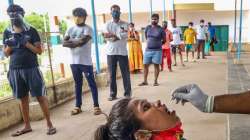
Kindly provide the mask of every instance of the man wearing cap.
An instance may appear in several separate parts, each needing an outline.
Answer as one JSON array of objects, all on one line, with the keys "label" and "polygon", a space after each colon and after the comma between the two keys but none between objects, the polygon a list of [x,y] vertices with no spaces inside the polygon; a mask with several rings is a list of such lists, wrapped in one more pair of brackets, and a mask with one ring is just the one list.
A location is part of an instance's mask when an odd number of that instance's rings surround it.
[{"label": "man wearing cap", "polygon": [[25,13],[23,8],[18,5],[13,4],[8,7],[7,12],[10,17],[11,26],[7,28],[4,32],[3,36],[4,52],[7,57],[10,57],[10,62],[9,66],[8,79],[13,92],[14,98],[20,99],[21,103],[21,107],[23,119],[25,125],[23,129],[19,130],[12,134],[12,136],[19,136],[26,133],[31,132],[32,130],[29,119],[29,92],[34,97],[36,97],[41,107],[45,117],[47,124],[48,129],[47,134],[51,135],[56,133],[56,128],[54,128],[50,119],[48,104],[48,101],[46,97],[46,90],[44,81],[40,69],[39,71],[39,66],[37,58],[37,54],[42,54],[41,41],[39,35],[36,29],[26,23],[23,18]]},{"label": "man wearing cap", "polygon": [[76,115],[82,112],[81,108],[82,104],[82,93],[83,77],[83,73],[84,73],[91,91],[94,104],[94,115],[98,115],[101,114],[101,109],[99,108],[98,95],[98,91],[94,76],[92,60],[91,55],[91,48],[92,28],[89,26],[85,24],[86,16],[87,18],[87,13],[85,9],[81,8],[75,8],[72,13],[74,18],[75,26],[69,28],[66,34],[63,42],[63,46],[66,47],[70,48],[71,55],[72,59],[70,66],[71,66],[71,69],[75,83],[75,95],[76,101],[75,108],[71,111],[71,115]]}]

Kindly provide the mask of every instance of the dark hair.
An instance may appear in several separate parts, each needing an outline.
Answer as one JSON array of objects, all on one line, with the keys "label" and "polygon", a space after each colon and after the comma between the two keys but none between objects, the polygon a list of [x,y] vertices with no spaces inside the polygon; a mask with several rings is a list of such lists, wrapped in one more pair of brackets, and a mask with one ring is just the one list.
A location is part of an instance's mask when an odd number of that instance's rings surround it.
[{"label": "dark hair", "polygon": [[204,23],[205,22],[203,18],[202,20],[201,18],[200,23]]},{"label": "dark hair", "polygon": [[130,25],[128,26],[133,26],[134,28],[134,23],[132,22],[128,24]]},{"label": "dark hair", "polygon": [[152,14],[151,18],[155,17],[155,18],[159,19],[159,14],[155,14],[157,13],[153,14]]},{"label": "dark hair", "polygon": [[168,22],[167,21],[163,21],[162,24],[168,24]]},{"label": "dark hair", "polygon": [[24,9],[20,6],[16,4],[12,4],[7,8],[7,12],[8,14],[12,12],[16,12],[22,15],[23,17],[25,14],[25,13]]},{"label": "dark hair", "polygon": [[188,24],[192,26],[193,26],[193,22],[189,22]]},{"label": "dark hair", "polygon": [[211,25],[211,22],[208,22],[208,25]]},{"label": "dark hair", "polygon": [[113,105],[106,124],[102,125],[95,131],[94,140],[135,140],[134,133],[141,128],[141,123],[135,115],[135,114],[132,108],[130,106],[129,108],[129,103],[131,100],[131,98],[124,98]]},{"label": "dark hair", "polygon": [[78,17],[86,17],[87,15],[87,14],[86,10],[80,7],[76,8],[72,11],[73,16]]},{"label": "dark hair", "polygon": [[120,10],[120,6],[115,4],[111,6],[110,10],[112,11],[112,9],[117,8]]}]

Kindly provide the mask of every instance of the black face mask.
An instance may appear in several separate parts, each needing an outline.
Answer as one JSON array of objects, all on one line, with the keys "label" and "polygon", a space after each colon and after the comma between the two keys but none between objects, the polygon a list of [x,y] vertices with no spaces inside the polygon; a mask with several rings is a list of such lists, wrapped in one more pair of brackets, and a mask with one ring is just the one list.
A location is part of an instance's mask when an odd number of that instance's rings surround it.
[{"label": "black face mask", "polygon": [[11,25],[12,27],[15,26],[22,29],[23,31],[27,31],[28,29],[28,28],[24,21],[23,16],[22,14],[16,12],[12,12],[7,14],[10,16]]}]

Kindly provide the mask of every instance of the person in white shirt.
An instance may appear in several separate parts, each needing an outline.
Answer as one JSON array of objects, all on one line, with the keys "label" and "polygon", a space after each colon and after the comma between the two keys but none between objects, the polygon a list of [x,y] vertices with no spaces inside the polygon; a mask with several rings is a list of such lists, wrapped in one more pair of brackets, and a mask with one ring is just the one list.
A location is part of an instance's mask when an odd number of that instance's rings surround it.
[{"label": "person in white shirt", "polygon": [[183,62],[182,51],[181,45],[182,41],[181,40],[181,36],[182,32],[180,28],[176,26],[176,21],[175,19],[171,19],[172,28],[169,30],[172,32],[173,36],[173,41],[170,42],[173,55],[174,55],[174,66],[177,66],[176,57],[177,50],[178,52],[179,53],[182,66],[185,66]]},{"label": "person in white shirt", "polygon": [[76,101],[75,108],[71,111],[71,115],[76,115],[82,112],[81,108],[82,104],[82,93],[83,77],[83,73],[84,73],[91,91],[94,104],[94,115],[98,115],[102,113],[100,107],[99,109],[98,96],[98,91],[94,76],[92,60],[91,55],[91,46],[92,31],[91,27],[85,24],[86,16],[87,18],[87,13],[85,9],[81,8],[77,8],[72,11],[74,12],[73,13],[74,21],[76,25],[68,29],[68,30],[65,35],[64,41],[63,42],[63,46],[66,47],[70,48],[70,49],[72,60],[71,64],[70,64],[73,76],[75,83],[75,95]]},{"label": "person in white shirt", "polygon": [[111,8],[112,20],[107,23],[106,26],[106,30],[103,34],[104,38],[108,41],[107,48],[107,55],[108,67],[110,75],[110,97],[107,99],[110,101],[117,99],[117,92],[116,75],[117,63],[119,63],[120,68],[123,80],[124,90],[125,88],[124,96],[126,97],[130,97],[131,95],[131,85],[129,68],[128,57],[127,47],[128,29],[128,25],[129,24],[124,21],[120,20],[120,16],[121,12],[120,11],[120,7],[117,5],[113,5]]},{"label": "person in white shirt", "polygon": [[198,48],[197,53],[197,59],[200,59],[200,52],[202,52],[202,59],[205,59],[205,43],[208,37],[208,33],[207,29],[204,24],[205,22],[202,18],[200,21],[200,25],[198,25],[196,31],[197,29],[196,33],[197,31],[197,38],[196,36],[197,40],[198,45],[197,43],[197,50]]}]

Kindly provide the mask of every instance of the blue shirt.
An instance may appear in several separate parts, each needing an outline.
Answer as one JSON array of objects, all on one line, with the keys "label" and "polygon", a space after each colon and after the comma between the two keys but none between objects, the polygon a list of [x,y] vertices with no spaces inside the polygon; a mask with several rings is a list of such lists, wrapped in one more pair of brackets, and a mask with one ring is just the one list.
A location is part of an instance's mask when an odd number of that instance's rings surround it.
[{"label": "blue shirt", "polygon": [[215,36],[215,27],[211,26],[212,27],[208,27],[209,35],[210,33],[210,38],[216,37]]},{"label": "blue shirt", "polygon": [[[25,46],[21,45],[19,46],[21,47],[15,48],[14,47],[10,56],[10,61],[9,68],[12,69],[16,69],[31,68],[39,66],[37,58],[37,55],[27,48]],[[34,43],[38,42],[42,41],[41,40],[38,33],[35,28],[31,27],[29,27],[31,28],[27,31],[22,32],[23,35],[31,37],[29,42],[34,45]],[[3,38],[3,43],[5,48],[7,46],[6,41],[6,39],[8,39],[12,37],[13,35],[10,29],[8,28],[4,31]]]},{"label": "blue shirt", "polygon": [[157,51],[162,49],[162,41],[165,39],[166,35],[165,31],[164,30],[161,26],[158,25],[153,27],[154,26],[148,25],[145,30],[145,36],[147,40],[147,45],[146,52],[147,50],[150,51]]}]

